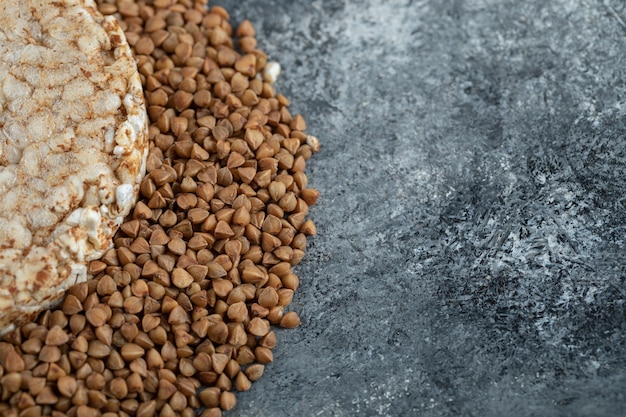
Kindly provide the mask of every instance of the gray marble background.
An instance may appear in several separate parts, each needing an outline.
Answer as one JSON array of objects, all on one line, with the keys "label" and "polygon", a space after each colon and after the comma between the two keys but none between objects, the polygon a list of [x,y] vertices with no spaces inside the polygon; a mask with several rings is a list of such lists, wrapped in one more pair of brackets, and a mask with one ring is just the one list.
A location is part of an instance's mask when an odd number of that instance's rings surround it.
[{"label": "gray marble background", "polygon": [[228,416],[626,416],[626,251],[626,185],[626,2],[615,0],[435,0],[347,1],[222,0],[210,3],[226,6],[236,23],[247,17],[256,26],[259,45],[285,69],[275,87],[292,100],[292,112],[304,113],[311,133],[319,137],[323,148],[308,165],[309,182],[323,194],[312,214],[320,234],[311,240],[305,261],[298,268],[302,284],[292,304],[304,321],[297,330],[280,330],[274,362],[249,392],[238,395],[239,404]]}]

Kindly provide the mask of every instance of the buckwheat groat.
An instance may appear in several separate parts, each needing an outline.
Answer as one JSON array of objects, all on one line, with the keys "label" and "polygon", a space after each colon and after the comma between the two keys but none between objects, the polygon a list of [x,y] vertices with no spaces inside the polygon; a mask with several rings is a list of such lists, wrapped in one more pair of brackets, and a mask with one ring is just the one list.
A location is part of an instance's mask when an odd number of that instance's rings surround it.
[{"label": "buckwheat groat", "polygon": [[57,301],[68,287],[87,278],[86,262],[99,257],[111,244],[113,234],[133,205],[145,167],[147,144],[147,121],[140,78],[124,34],[114,19],[100,14],[92,0],[1,0],[0,5],[0,333],[6,332],[21,322],[31,319],[40,311]]}]

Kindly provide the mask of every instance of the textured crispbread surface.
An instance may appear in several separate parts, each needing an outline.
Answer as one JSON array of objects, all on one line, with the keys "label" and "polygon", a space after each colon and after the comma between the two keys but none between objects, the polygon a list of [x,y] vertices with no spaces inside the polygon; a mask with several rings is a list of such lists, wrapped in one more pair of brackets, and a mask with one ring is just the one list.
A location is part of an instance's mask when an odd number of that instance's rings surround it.
[{"label": "textured crispbread surface", "polygon": [[144,174],[147,145],[147,121],[140,78],[124,35],[114,19],[100,14],[92,0],[2,0],[0,7],[0,333],[9,330],[14,325],[29,319],[59,299],[70,285],[87,279],[86,261],[99,257],[110,245],[113,234],[134,203],[141,178]]}]

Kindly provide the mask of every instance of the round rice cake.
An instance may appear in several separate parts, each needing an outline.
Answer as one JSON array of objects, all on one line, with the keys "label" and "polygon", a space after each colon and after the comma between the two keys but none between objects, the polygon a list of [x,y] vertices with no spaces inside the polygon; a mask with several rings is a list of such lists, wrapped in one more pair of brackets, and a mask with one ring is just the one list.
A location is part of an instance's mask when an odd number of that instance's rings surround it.
[{"label": "round rice cake", "polygon": [[93,0],[1,0],[0,8],[0,333],[4,333],[35,316],[61,299],[66,288],[88,279],[87,262],[100,257],[111,246],[113,235],[136,201],[140,181],[144,175],[147,151],[147,119],[141,83],[133,56],[123,32],[113,17],[102,17]]}]

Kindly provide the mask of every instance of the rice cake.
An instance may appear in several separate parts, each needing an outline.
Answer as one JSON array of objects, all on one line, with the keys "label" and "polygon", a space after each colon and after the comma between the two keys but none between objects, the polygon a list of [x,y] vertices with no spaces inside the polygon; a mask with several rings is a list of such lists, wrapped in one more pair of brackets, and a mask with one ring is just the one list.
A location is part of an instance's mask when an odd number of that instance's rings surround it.
[{"label": "rice cake", "polygon": [[141,83],[133,56],[123,32],[113,17],[103,17],[92,0],[1,0],[0,6],[0,334],[9,331],[16,325],[32,319],[42,310],[58,302],[68,287],[88,279],[87,262],[100,257],[111,245],[113,235],[136,201],[139,184],[144,174],[147,151],[147,120]]}]

